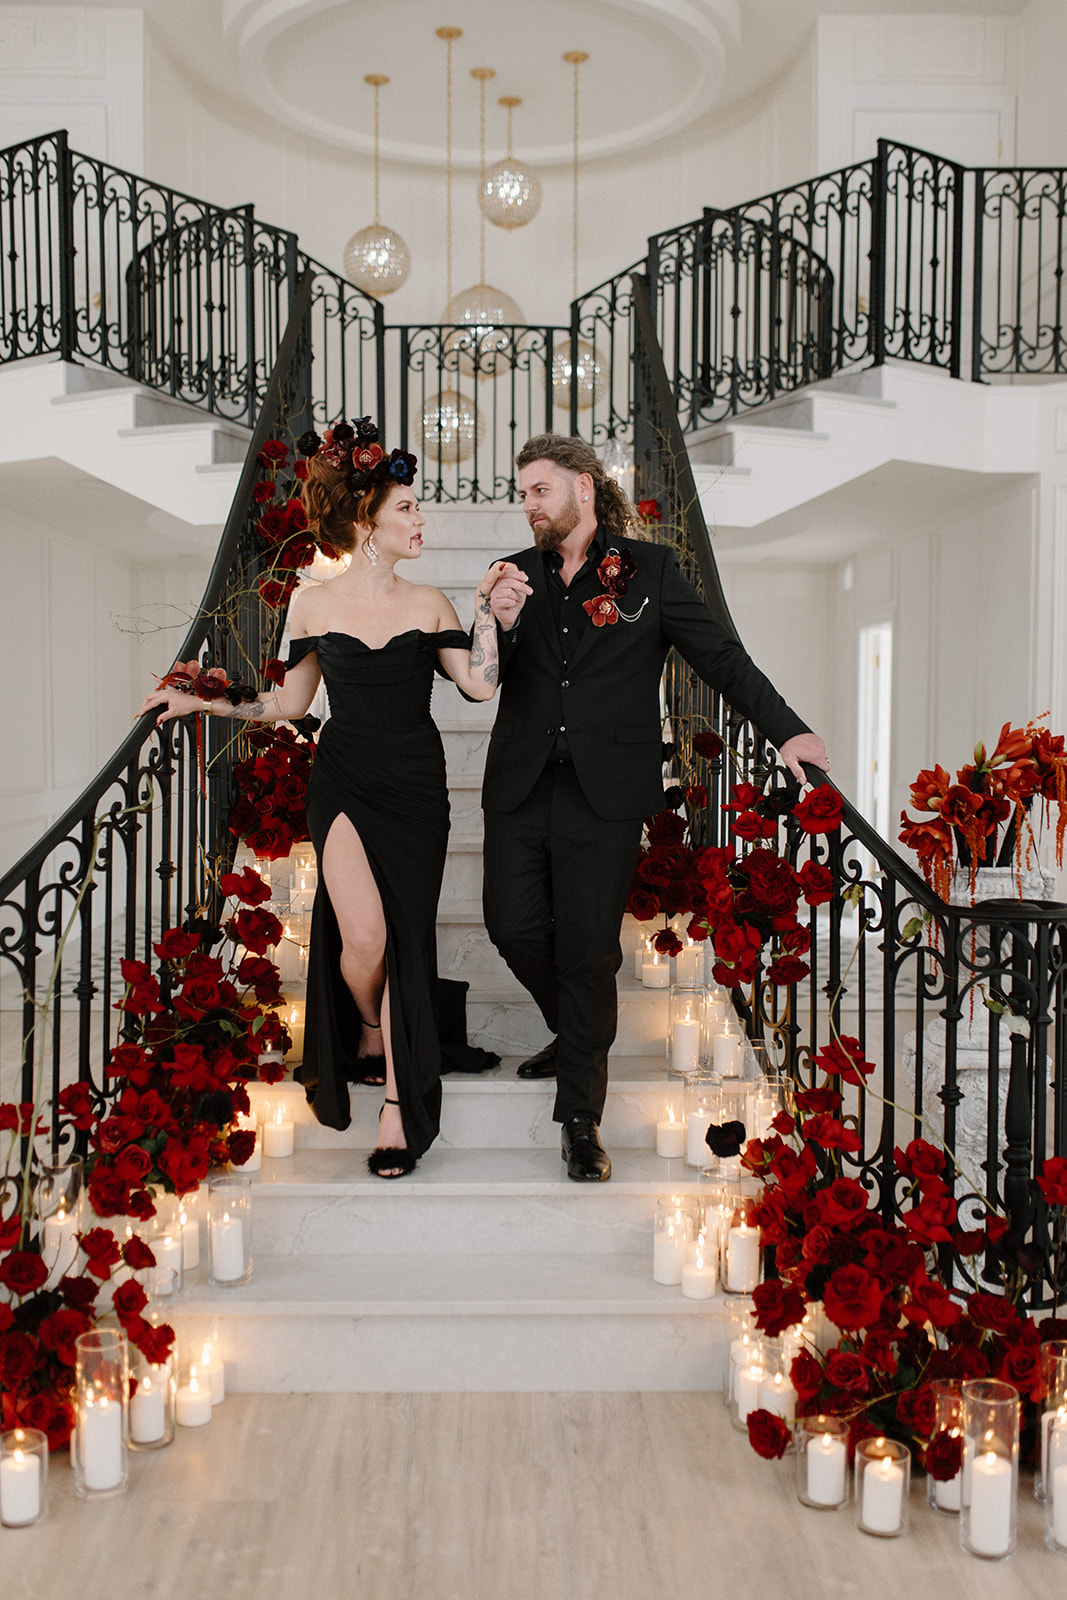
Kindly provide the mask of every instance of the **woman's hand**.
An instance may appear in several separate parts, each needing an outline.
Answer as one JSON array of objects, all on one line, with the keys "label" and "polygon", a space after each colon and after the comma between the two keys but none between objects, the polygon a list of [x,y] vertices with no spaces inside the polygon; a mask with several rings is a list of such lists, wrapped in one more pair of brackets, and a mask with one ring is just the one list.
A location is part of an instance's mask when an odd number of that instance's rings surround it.
[{"label": "woman's hand", "polygon": [[156,707],[163,707],[162,711],[155,719],[157,725],[161,725],[171,720],[191,714],[208,710],[208,703],[199,697],[173,688],[159,688],[146,696],[137,714],[138,718]]}]

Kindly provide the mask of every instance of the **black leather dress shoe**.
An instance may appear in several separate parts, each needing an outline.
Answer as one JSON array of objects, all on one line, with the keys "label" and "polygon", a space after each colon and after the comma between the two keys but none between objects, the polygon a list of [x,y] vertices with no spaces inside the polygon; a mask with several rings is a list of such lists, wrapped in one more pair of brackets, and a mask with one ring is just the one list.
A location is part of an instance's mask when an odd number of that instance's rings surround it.
[{"label": "black leather dress shoe", "polygon": [[591,1114],[578,1114],[563,1123],[561,1137],[561,1154],[567,1165],[567,1176],[576,1181],[605,1181],[611,1178],[611,1162],[600,1140],[597,1122]]},{"label": "black leather dress shoe", "polygon": [[541,1050],[521,1064],[517,1069],[517,1077],[525,1079],[534,1079],[555,1078],[556,1071],[557,1040],[553,1039]]}]

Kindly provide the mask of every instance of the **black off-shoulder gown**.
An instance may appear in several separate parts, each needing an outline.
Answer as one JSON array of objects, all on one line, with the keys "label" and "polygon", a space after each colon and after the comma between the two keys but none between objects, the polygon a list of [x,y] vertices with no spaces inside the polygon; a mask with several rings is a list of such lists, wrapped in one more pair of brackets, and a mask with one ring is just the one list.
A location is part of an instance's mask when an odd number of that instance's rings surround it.
[{"label": "black off-shoulder gown", "polygon": [[373,650],[352,634],[332,632],[291,641],[290,667],[315,651],[329,696],[331,714],[321,731],[307,794],[308,827],[321,864],[309,948],[303,1079],[319,1121],[341,1130],[351,1123],[347,1080],[353,1075],[361,1028],[358,1010],[340,974],[340,934],[322,864],[324,846],[333,820],[342,813],[351,821],[362,842],[381,897],[387,928],[386,958],[390,997],[391,1037],[398,1096],[408,1147],[417,1157],[427,1150],[440,1130],[441,1058],[435,1011],[436,918],[450,825],[443,744],[429,711],[438,648],[469,648],[470,636],[455,630],[433,633],[412,629]]}]

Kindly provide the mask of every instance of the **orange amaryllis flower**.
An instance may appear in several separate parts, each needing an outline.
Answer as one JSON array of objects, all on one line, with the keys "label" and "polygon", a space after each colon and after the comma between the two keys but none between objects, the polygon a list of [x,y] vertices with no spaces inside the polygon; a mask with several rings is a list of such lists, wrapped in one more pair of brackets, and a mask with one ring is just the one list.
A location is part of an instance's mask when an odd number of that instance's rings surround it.
[{"label": "orange amaryllis flower", "polygon": [[949,772],[938,764],[934,769],[925,769],[919,773],[911,788],[911,803],[916,809],[923,810],[939,811],[943,800],[951,785]]}]

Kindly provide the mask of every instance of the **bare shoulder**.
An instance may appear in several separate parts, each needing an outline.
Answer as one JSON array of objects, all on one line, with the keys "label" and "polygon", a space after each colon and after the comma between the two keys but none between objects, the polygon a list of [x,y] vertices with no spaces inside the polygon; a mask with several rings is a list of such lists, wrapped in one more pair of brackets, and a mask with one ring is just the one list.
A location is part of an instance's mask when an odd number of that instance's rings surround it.
[{"label": "bare shoulder", "polygon": [[296,592],[291,602],[288,617],[288,626],[291,637],[306,637],[322,631],[318,624],[321,605],[319,592],[325,585],[302,585]]},{"label": "bare shoulder", "polygon": [[412,611],[417,613],[426,626],[426,631],[439,631],[443,628],[455,626],[456,613],[450,601],[440,588],[430,585],[407,584],[410,594],[410,602]]}]

